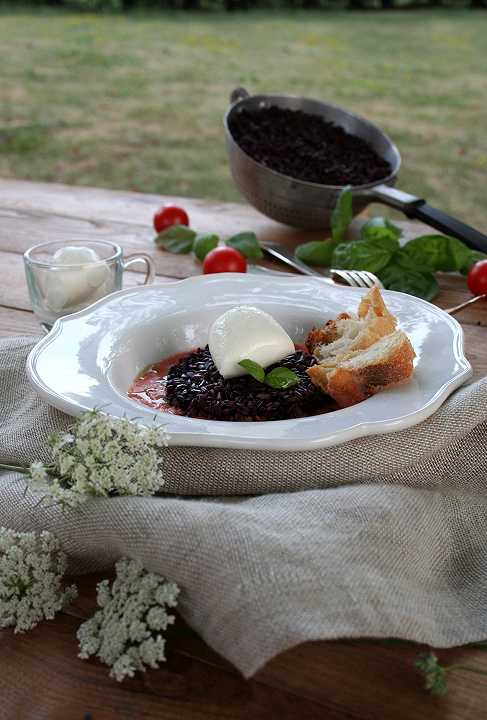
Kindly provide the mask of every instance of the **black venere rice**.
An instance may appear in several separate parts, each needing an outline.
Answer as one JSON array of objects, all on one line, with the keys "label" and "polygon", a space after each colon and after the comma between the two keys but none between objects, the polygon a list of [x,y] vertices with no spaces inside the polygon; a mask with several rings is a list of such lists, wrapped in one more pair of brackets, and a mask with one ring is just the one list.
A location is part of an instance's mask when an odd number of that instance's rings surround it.
[{"label": "black venere rice", "polygon": [[285,366],[295,372],[300,378],[299,384],[287,389],[274,389],[256,380],[249,375],[225,380],[218,372],[207,346],[203,349],[198,349],[189,356],[170,368],[166,384],[166,400],[189,416],[232,421],[250,421],[290,419],[311,415],[331,409],[329,401],[312,383],[306,373],[306,369],[317,361],[311,356],[298,351],[266,369],[267,373],[275,367]]}]

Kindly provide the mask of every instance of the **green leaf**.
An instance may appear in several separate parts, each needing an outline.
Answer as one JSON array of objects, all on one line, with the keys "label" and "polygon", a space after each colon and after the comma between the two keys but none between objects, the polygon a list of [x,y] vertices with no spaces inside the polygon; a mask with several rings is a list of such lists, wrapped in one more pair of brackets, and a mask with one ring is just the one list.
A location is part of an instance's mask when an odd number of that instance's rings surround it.
[{"label": "green leaf", "polygon": [[379,276],[384,285],[387,289],[394,290],[414,295],[429,301],[433,300],[439,291],[439,286],[433,274],[428,272],[421,272],[417,270],[406,269],[395,263],[391,263],[380,272]]},{"label": "green leaf", "polygon": [[434,695],[441,696],[446,694],[447,690],[447,671],[451,668],[446,668],[440,664],[436,655],[432,651],[424,652],[419,654],[415,662],[416,668],[422,673],[424,680],[424,687]]},{"label": "green leaf", "polygon": [[361,239],[366,240],[388,240],[386,239],[398,240],[402,233],[402,231],[386,218],[382,217],[376,217],[371,219],[361,227]]},{"label": "green leaf", "polygon": [[286,389],[295,385],[300,382],[299,378],[296,373],[285,367],[276,367],[265,376],[265,383],[275,389]]},{"label": "green leaf", "polygon": [[399,247],[398,240],[391,237],[378,240],[357,240],[339,244],[334,250],[331,263],[333,267],[340,269],[349,269],[366,270],[373,273],[377,273],[386,267]]},{"label": "green leaf", "polygon": [[265,379],[265,371],[263,367],[259,364],[249,359],[244,359],[238,363],[241,367],[245,369],[249,375],[250,375],[259,382],[263,383]]},{"label": "green leaf", "polygon": [[257,260],[263,258],[263,252],[258,242],[256,234],[252,232],[243,232],[233,236],[225,241],[225,244],[237,250],[246,258],[250,260]]},{"label": "green leaf", "polygon": [[299,245],[295,251],[295,257],[310,266],[330,266],[334,249],[337,243],[331,240],[323,240],[319,241],[312,241]]},{"label": "green leaf", "polygon": [[439,271],[450,272],[454,271],[466,273],[475,262],[486,257],[481,253],[470,249],[462,242],[456,238],[440,235],[426,235],[412,239],[404,246],[404,250],[416,267],[429,272]]},{"label": "green leaf", "polygon": [[347,186],[343,188],[338,197],[336,205],[331,216],[331,228],[332,238],[335,242],[339,243],[343,241],[348,227],[353,217],[352,204],[352,197],[351,186]]},{"label": "green leaf", "polygon": [[404,248],[401,248],[395,252],[392,257],[391,264],[397,265],[402,268],[406,271],[410,270],[414,272],[418,272],[418,267],[414,260],[412,256],[405,252]]},{"label": "green leaf", "polygon": [[154,241],[157,246],[176,254],[186,254],[190,253],[193,247],[194,240],[196,236],[196,232],[188,227],[183,225],[172,225],[157,235]]},{"label": "green leaf", "polygon": [[202,262],[210,251],[217,247],[219,240],[218,236],[214,234],[201,234],[196,237],[193,244],[193,251],[198,260]]}]

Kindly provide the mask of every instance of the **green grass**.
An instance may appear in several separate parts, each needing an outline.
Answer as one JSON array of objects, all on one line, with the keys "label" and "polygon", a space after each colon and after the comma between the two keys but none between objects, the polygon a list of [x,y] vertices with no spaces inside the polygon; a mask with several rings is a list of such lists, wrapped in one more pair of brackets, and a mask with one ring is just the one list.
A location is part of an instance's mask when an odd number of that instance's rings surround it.
[{"label": "green grass", "polygon": [[0,176],[233,200],[239,197],[230,180],[224,146],[221,120],[231,88],[241,84],[256,92],[282,92],[313,96],[346,106],[382,126],[399,146],[404,158],[399,187],[423,196],[487,231],[486,189],[487,185],[487,54],[486,49],[487,11],[350,12],[253,12],[240,14],[206,13],[143,14],[130,16],[4,10],[0,14],[0,46],[3,52],[0,91]]}]

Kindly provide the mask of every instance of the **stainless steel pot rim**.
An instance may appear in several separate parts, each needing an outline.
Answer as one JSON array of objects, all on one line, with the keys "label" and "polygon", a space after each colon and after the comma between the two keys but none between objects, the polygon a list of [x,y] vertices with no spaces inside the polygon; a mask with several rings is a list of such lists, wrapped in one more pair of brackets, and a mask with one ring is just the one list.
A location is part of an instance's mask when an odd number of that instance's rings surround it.
[{"label": "stainless steel pot rim", "polygon": [[300,101],[309,101],[327,106],[347,115],[370,127],[382,135],[390,145],[397,158],[396,164],[391,173],[380,180],[361,185],[352,186],[352,194],[372,189],[378,185],[386,184],[395,179],[399,172],[401,165],[401,155],[396,145],[382,129],[362,116],[338,105],[312,98],[290,95],[249,95],[230,105],[224,115],[224,126],[228,140],[255,166],[291,183],[295,183],[315,189],[332,190],[339,192],[346,186],[325,185],[297,179],[274,170],[256,160],[246,153],[236,141],[231,133],[228,123],[229,116],[248,100],[259,101],[271,101],[285,98]]}]

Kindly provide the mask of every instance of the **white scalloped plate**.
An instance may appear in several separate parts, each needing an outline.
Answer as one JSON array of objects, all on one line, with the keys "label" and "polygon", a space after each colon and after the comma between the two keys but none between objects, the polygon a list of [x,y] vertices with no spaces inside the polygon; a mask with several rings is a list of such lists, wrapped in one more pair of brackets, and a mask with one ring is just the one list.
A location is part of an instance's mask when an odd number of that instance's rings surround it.
[{"label": "white scalloped plate", "polygon": [[29,355],[27,369],[31,383],[49,403],[71,415],[77,415],[84,410],[99,407],[116,416],[138,417],[145,425],[156,421],[166,425],[173,445],[184,445],[281,450],[304,450],[335,445],[367,435],[397,431],[419,423],[435,412],[448,396],[471,376],[472,370],[464,355],[462,329],[455,319],[431,304],[406,294],[384,291],[386,303],[398,319],[399,326],[408,333],[417,355],[413,378],[408,384],[388,390],[352,407],[325,414],[300,419],[265,422],[233,422],[196,419],[156,412],[129,399],[126,393],[131,382],[146,366],[172,354],[206,344],[209,325],[227,309],[239,304],[251,304],[266,310],[282,324],[295,342],[302,342],[310,328],[344,311],[355,312],[364,290],[329,285],[316,278],[263,276],[239,274],[219,274],[191,278],[173,283],[133,288],[114,293],[79,312],[58,320],[49,334],[39,342]]}]

